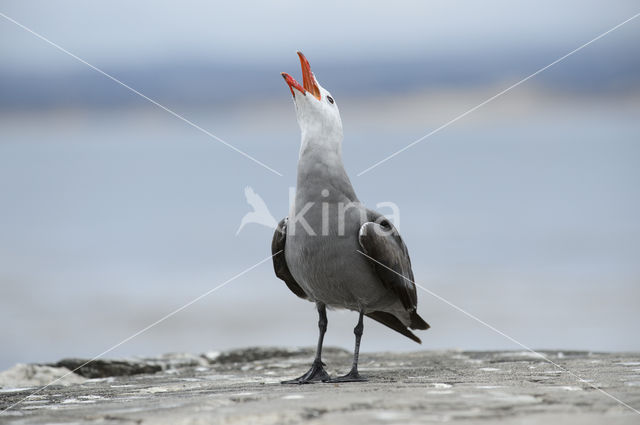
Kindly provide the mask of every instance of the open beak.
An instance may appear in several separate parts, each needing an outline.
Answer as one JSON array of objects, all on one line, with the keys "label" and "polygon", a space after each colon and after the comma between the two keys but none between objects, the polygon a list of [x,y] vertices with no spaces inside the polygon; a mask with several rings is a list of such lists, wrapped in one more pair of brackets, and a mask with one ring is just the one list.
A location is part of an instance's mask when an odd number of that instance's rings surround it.
[{"label": "open beak", "polygon": [[297,53],[300,59],[303,78],[303,84],[302,86],[292,77],[288,74],[283,72],[282,75],[289,87],[293,96],[295,97],[294,88],[304,95],[308,92],[312,94],[316,99],[320,100],[321,96],[320,91],[307,59],[299,50]]}]

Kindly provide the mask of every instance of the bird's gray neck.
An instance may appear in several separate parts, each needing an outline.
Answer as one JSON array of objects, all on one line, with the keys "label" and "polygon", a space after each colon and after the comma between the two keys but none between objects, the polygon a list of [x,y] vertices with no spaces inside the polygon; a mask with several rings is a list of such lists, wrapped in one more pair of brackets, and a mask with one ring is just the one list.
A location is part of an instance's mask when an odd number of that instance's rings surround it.
[{"label": "bird's gray neck", "polygon": [[[330,202],[346,201],[356,202],[357,198],[343,165],[342,154],[342,135],[337,135],[333,137],[319,137],[307,135],[303,133],[297,172],[297,191],[296,198],[306,202],[320,199]],[[329,196],[323,196],[321,192],[325,189],[329,191]]]},{"label": "bird's gray neck", "polygon": [[338,133],[329,135],[323,134],[319,134],[315,132],[302,132],[299,160],[308,155],[321,155],[329,159],[336,155],[341,161],[342,155],[342,135]]}]

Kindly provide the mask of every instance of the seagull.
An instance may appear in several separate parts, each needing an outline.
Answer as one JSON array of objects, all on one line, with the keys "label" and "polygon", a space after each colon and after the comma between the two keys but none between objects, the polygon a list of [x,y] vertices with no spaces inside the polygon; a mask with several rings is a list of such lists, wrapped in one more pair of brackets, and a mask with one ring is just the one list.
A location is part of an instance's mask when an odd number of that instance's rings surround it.
[{"label": "seagull", "polygon": [[252,223],[260,224],[273,229],[277,228],[277,224],[276,220],[270,212],[264,200],[249,186],[246,186],[244,193],[247,202],[254,210],[244,215],[242,219],[239,227],[236,233],[236,237],[247,223]]},{"label": "seagull", "polygon": [[[342,154],[343,128],[337,104],[332,95],[318,83],[305,56],[298,51],[304,81],[301,85],[287,73],[281,73],[291,92],[301,133],[301,144],[297,169],[297,181],[295,197],[288,216],[279,222],[272,240],[272,256],[275,273],[295,295],[315,303],[319,317],[319,335],[315,358],[308,372],[297,378],[281,382],[287,384],[359,382],[368,380],[358,373],[358,362],[364,315],[379,322],[417,342],[422,342],[410,329],[426,330],[430,327],[417,313],[417,293],[407,248],[394,225],[382,215],[365,207],[358,199],[343,165]],[[327,309],[350,309],[360,314],[354,330],[355,344],[352,367],[349,373],[332,379],[326,371],[321,357],[324,337],[327,327]]]}]

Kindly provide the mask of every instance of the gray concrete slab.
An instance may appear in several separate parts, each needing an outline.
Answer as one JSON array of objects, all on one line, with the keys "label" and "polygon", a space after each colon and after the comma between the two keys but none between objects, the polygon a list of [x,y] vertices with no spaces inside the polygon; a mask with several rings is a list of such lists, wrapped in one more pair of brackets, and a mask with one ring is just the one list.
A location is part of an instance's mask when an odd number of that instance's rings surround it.
[{"label": "gray concrete slab", "polygon": [[[150,359],[131,359],[115,362],[105,361],[71,375],[28,398],[41,385],[69,371],[60,364],[70,367],[81,363],[72,359],[53,365],[20,365],[0,374],[0,408],[5,409],[17,402],[21,402],[0,415],[0,424],[60,424],[64,423],[109,424],[291,424],[303,422],[317,424],[469,423],[538,424],[640,424],[640,415],[603,393],[598,388],[640,411],[640,353],[598,353],[567,351],[542,352],[552,361],[586,380],[582,381],[533,354],[526,352],[505,352],[423,351],[411,353],[362,353],[360,372],[371,380],[367,383],[292,385],[281,385],[280,380],[294,377],[306,371],[313,356],[312,349],[251,348],[203,355],[172,354]],[[346,372],[350,365],[350,352],[328,348],[324,359],[332,376]]]}]

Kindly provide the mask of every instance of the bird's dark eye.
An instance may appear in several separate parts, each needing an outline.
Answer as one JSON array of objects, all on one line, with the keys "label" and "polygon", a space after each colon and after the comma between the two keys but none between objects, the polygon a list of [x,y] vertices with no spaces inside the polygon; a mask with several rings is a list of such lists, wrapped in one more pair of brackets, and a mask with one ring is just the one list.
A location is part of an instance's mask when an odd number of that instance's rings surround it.
[{"label": "bird's dark eye", "polygon": [[334,100],[331,96],[327,96],[327,100],[332,104],[334,104]]}]

